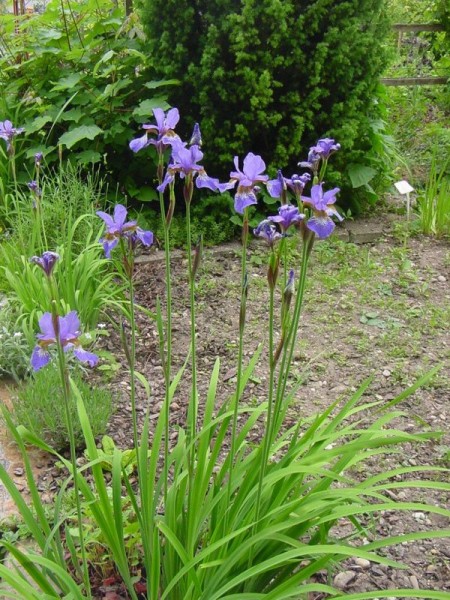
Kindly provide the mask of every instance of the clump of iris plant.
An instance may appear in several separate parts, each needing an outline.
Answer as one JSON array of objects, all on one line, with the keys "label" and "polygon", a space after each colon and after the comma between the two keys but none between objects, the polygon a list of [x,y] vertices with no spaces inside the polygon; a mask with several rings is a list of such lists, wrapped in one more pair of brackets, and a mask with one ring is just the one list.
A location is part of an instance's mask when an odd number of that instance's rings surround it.
[{"label": "clump of iris plant", "polygon": [[37,334],[38,342],[32,353],[31,362],[34,371],[38,371],[49,363],[51,359],[49,348],[60,343],[64,352],[73,350],[73,354],[80,362],[87,363],[90,367],[94,367],[98,362],[98,356],[83,349],[79,340],[81,335],[80,322],[76,311],[71,311],[66,316],[62,317],[53,315],[49,312],[44,313],[39,322],[41,333]]}]

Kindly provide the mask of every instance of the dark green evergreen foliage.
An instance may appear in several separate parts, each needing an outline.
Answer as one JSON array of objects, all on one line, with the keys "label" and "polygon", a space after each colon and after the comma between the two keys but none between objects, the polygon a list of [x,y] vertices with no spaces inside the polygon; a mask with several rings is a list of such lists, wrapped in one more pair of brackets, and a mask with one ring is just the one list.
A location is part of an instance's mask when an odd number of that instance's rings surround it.
[{"label": "dark green evergreen foliage", "polygon": [[[309,147],[319,137],[330,136],[342,143],[343,151],[333,162],[336,169],[341,169],[350,163],[370,165],[365,155],[371,148],[369,120],[377,115],[374,98],[379,76],[385,64],[385,56],[382,44],[389,29],[384,0],[172,0],[143,0],[143,23],[149,33],[152,55],[159,75],[182,80],[181,88],[172,90],[171,103],[179,107],[186,129],[185,136],[195,120],[201,123],[206,155],[205,162],[215,174],[225,175],[232,165],[232,157],[251,151],[261,154],[272,168],[286,167],[286,175],[296,169],[296,163],[305,157]],[[335,183],[343,184],[336,175]]]}]

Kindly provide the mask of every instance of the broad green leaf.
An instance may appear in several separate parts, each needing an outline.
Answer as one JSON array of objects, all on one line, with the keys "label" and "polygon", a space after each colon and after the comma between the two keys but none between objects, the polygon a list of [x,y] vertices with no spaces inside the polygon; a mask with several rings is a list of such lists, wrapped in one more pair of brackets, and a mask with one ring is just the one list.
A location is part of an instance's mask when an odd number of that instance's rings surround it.
[{"label": "broad green leaf", "polygon": [[152,81],[144,83],[144,86],[148,88],[149,89],[154,89],[168,85],[179,85],[180,81],[176,79],[169,79],[171,80],[166,80]]},{"label": "broad green leaf", "polygon": [[368,184],[375,176],[377,173],[377,171],[371,167],[364,165],[353,163],[348,165],[348,169],[347,169],[353,188],[358,188]]},{"label": "broad green leaf", "polygon": [[51,91],[62,91],[70,89],[70,90],[74,88],[81,80],[83,78],[82,74],[78,73],[73,73],[66,77],[63,77],[57,81]]},{"label": "broad green leaf", "polygon": [[102,157],[100,153],[92,150],[85,150],[85,151],[77,153],[76,158],[78,164],[82,165],[90,163],[94,164],[101,161]]},{"label": "broad green leaf", "polygon": [[41,130],[48,122],[52,121],[52,117],[49,115],[44,115],[36,118],[29,124],[27,124],[26,129],[27,134],[34,133]]},{"label": "broad green leaf", "polygon": [[85,113],[79,108],[77,107],[65,112],[61,115],[61,120],[64,121],[72,121],[76,123],[80,120],[80,118],[84,116]]},{"label": "broad green leaf", "polygon": [[82,125],[63,134],[59,139],[59,144],[65,145],[69,149],[77,143],[82,140],[87,139],[92,140],[98,135],[104,131],[95,125]]},{"label": "broad green leaf", "polygon": [[170,107],[165,98],[160,97],[156,97],[156,98],[144,100],[139,105],[132,113],[135,116],[143,116],[147,117],[151,116],[153,109],[158,108],[163,108],[161,109],[166,110]]},{"label": "broad green leaf", "polygon": [[109,50],[104,54],[96,64],[94,67],[93,71],[93,75],[97,75],[96,74],[98,70],[101,65],[102,64],[109,61],[114,55],[115,57],[116,52],[112,50]]}]

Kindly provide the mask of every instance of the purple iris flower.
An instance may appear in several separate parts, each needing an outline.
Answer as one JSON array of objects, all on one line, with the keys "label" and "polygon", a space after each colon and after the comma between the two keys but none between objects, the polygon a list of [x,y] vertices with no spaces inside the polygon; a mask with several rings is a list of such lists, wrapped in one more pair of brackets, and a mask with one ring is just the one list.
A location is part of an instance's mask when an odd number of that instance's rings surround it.
[{"label": "purple iris flower", "polygon": [[316,153],[321,156],[322,159],[327,160],[332,153],[338,151],[341,147],[340,143],[335,143],[335,140],[330,138],[323,138],[318,141],[316,146],[311,149]]},{"label": "purple iris flower", "polygon": [[54,252],[49,251],[45,251],[41,257],[35,256],[31,257],[29,262],[36,264],[41,267],[47,276],[50,277],[56,262],[60,258],[58,254]]},{"label": "purple iris flower", "polygon": [[264,174],[266,166],[261,156],[248,153],[243,162],[243,170],[239,170],[239,161],[238,156],[234,157],[234,162],[236,170],[230,173],[230,182],[223,185],[221,191],[233,188],[237,181],[238,185],[234,205],[236,212],[243,214],[246,207],[257,204],[256,192],[259,192],[258,183],[266,183],[268,180],[268,176]]},{"label": "purple iris flower", "polygon": [[308,172],[302,175],[293,174],[291,178],[285,178],[279,170],[278,175],[276,179],[267,181],[267,189],[271,197],[276,198],[281,198],[283,195],[283,190],[290,189],[294,194],[297,199],[300,199],[302,193],[306,185],[311,180],[311,176]]},{"label": "purple iris flower", "polygon": [[43,154],[42,152],[38,152],[34,154],[35,166],[39,168],[43,159]]},{"label": "purple iris flower", "polygon": [[168,185],[173,182],[177,173],[183,179],[189,176],[195,177],[196,188],[207,188],[213,191],[225,191],[227,184],[220,184],[218,179],[209,177],[206,173],[205,168],[197,163],[203,159],[203,154],[196,144],[187,149],[182,142],[173,146],[172,161],[169,165],[163,181],[157,188],[158,191],[163,193]]},{"label": "purple iris flower", "polygon": [[9,153],[12,149],[12,142],[15,136],[23,132],[25,128],[17,128],[13,127],[12,122],[8,120],[3,121],[5,122],[0,122],[0,137],[6,141],[7,146],[7,150]]},{"label": "purple iris flower", "polygon": [[275,226],[268,220],[263,220],[253,231],[255,236],[260,237],[266,240],[270,247],[272,248],[276,241],[281,240],[282,236],[277,230]]},{"label": "purple iris flower", "polygon": [[310,148],[307,161],[298,163],[300,167],[309,168],[315,173],[318,171],[319,164],[321,160],[327,161],[331,154],[339,150],[342,146],[338,143],[335,143],[335,140],[330,138],[323,138],[318,140],[317,144]]},{"label": "purple iris flower", "polygon": [[110,258],[110,252],[118,245],[120,238],[125,239],[134,247],[139,240],[144,246],[150,246],[153,242],[153,233],[150,231],[145,231],[138,227],[136,221],[130,221],[126,222],[127,214],[127,210],[123,205],[119,204],[115,206],[113,217],[102,211],[97,211],[96,214],[105,222],[107,229],[103,238],[100,240],[103,244],[106,258]]},{"label": "purple iris flower", "polygon": [[304,219],[305,215],[299,212],[298,208],[292,205],[286,204],[282,204],[278,210],[279,214],[275,216],[268,217],[268,220],[274,223],[279,223],[281,228],[284,232],[292,225],[299,222]]},{"label": "purple iris flower", "polygon": [[38,198],[42,196],[42,191],[39,187],[36,181],[33,180],[33,181],[28,182],[27,185],[31,192]]},{"label": "purple iris flower", "polygon": [[[164,152],[167,147],[175,143],[181,142],[181,138],[173,131],[180,118],[178,108],[171,108],[166,114],[161,108],[157,108],[152,110],[157,124],[145,124],[141,127],[145,130],[145,134],[141,137],[133,140],[128,145],[133,152],[137,152],[150,145],[154,145],[159,153]],[[149,134],[156,134],[156,139],[149,138]]]},{"label": "purple iris flower", "polygon": [[320,240],[330,236],[336,226],[330,217],[335,215],[340,221],[344,220],[333,205],[336,200],[336,194],[340,191],[338,187],[324,193],[322,188],[323,184],[321,183],[311,187],[311,198],[305,197],[301,197],[304,205],[310,207],[313,212],[313,216],[306,223],[307,227],[317,235]]},{"label": "purple iris flower", "polygon": [[41,333],[37,334],[38,342],[32,353],[31,362],[34,371],[37,371],[48,364],[51,358],[49,351],[49,347],[56,344],[58,337],[65,353],[73,347],[73,354],[80,362],[85,362],[92,367],[98,363],[98,357],[94,354],[86,351],[80,346],[79,338],[81,334],[80,327],[80,323],[76,311],[71,311],[64,317],[56,317],[58,321],[57,325],[58,335],[55,330],[52,314],[48,312],[43,315],[39,321],[39,325]]}]

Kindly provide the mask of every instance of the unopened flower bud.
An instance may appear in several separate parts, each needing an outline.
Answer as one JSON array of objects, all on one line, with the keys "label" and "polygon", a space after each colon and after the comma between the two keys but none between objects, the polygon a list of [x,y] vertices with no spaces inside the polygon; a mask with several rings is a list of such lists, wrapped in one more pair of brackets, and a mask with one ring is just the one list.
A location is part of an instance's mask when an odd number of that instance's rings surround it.
[{"label": "unopened flower bud", "polygon": [[195,145],[199,146],[200,148],[202,145],[202,140],[200,128],[198,123],[195,123],[193,130],[193,131],[189,144],[190,146]]},{"label": "unopened flower bud", "polygon": [[195,278],[197,272],[201,262],[203,246],[203,238],[201,235],[194,249],[194,257],[192,269],[192,278]]}]

